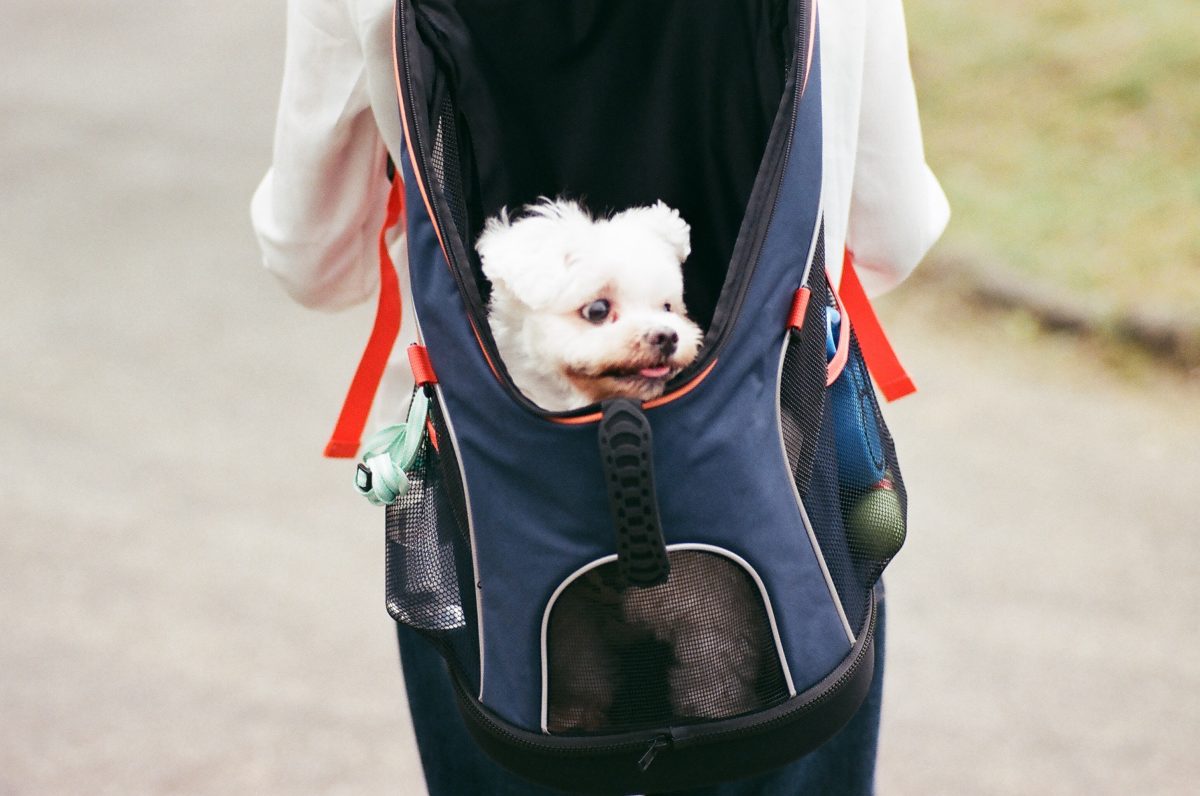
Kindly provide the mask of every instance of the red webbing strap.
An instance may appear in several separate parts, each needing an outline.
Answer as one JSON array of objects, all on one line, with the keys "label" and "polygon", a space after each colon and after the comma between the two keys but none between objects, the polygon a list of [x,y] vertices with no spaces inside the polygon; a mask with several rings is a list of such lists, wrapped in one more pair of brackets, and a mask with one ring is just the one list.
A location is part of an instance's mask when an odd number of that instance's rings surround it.
[{"label": "red webbing strap", "polygon": [[845,255],[839,294],[853,325],[867,368],[885,399],[890,402],[915,392],[916,387],[900,362],[885,334],[854,268],[851,254],[848,250]]},{"label": "red webbing strap", "polygon": [[380,272],[378,305],[374,326],[349,389],[334,430],[325,448],[324,456],[331,458],[353,458],[359,449],[364,428],[401,324],[402,310],[399,282],[387,245],[386,232],[397,223],[402,216],[404,207],[403,185],[398,175],[393,181],[384,224],[379,233],[379,250]]}]

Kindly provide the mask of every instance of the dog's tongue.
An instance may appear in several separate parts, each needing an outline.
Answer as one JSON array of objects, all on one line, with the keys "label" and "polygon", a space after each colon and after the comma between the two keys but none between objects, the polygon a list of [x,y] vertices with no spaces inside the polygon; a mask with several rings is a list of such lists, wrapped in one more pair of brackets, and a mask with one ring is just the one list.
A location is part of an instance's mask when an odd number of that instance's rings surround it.
[{"label": "dog's tongue", "polygon": [[658,366],[660,367],[649,368],[645,368],[640,371],[640,375],[646,378],[655,379],[661,378],[667,375],[670,370],[668,366]]}]

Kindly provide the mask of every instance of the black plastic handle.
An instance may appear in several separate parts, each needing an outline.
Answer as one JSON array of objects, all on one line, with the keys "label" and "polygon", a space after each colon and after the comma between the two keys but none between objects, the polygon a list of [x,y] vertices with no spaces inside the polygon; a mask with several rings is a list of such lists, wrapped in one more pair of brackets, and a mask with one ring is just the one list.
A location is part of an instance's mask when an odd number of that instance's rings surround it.
[{"label": "black plastic handle", "polygon": [[602,464],[607,484],[610,506],[615,528],[619,572],[630,585],[644,588],[665,582],[669,574],[669,564],[662,532],[653,476],[652,441],[650,425],[638,404],[626,399],[614,399],[604,403],[598,438]]}]

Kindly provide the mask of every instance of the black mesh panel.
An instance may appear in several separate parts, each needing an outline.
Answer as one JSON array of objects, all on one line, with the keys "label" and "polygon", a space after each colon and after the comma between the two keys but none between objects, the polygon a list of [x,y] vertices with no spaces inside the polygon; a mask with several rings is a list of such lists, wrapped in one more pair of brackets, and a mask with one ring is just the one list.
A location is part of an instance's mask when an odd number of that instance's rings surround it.
[{"label": "black mesh panel", "polygon": [[561,593],[551,611],[547,636],[548,672],[548,728],[551,733],[568,734],[618,732],[736,716],[781,703],[789,696],[763,600],[754,579],[739,565],[719,555],[697,550],[670,550],[670,578],[663,584],[648,588],[629,587],[621,580],[615,562],[602,565],[577,578]]},{"label": "black mesh panel", "polygon": [[467,208],[463,195],[464,162],[460,155],[459,127],[453,102],[448,95],[443,98],[436,121],[434,139],[429,162],[433,178],[441,188],[451,212],[453,222],[464,240],[470,240],[469,234]]},{"label": "black mesh panel", "polygon": [[465,504],[457,462],[436,399],[430,401],[430,419],[410,474],[410,489],[386,510],[386,598],[388,611],[394,619],[424,633],[440,647],[451,663],[458,666],[469,682],[478,683],[478,642],[470,548]]},{"label": "black mesh panel", "polygon": [[477,179],[469,134],[452,97],[447,93],[442,95],[435,114],[433,142],[429,157],[430,175],[436,188],[444,197],[451,216],[450,220],[465,245],[465,252],[475,283],[481,292],[481,300],[486,303],[490,290],[490,284],[483,276],[480,261],[471,243],[477,238],[482,222],[482,212],[479,207]]},{"label": "black mesh panel", "polygon": [[791,330],[784,360],[780,392],[780,403],[782,431],[794,479],[800,492],[804,494],[810,481],[818,446],[821,416],[824,410],[826,374],[825,325],[825,310],[830,298],[825,275],[823,252],[823,229],[817,241],[816,253],[808,284],[810,295],[801,331]]},{"label": "black mesh panel", "polygon": [[893,441],[882,415],[876,393],[870,384],[857,338],[852,331],[847,375],[854,375],[865,388],[857,392],[861,399],[852,409],[863,427],[873,429],[878,435],[878,445],[872,443],[873,457],[884,472],[883,480],[866,488],[843,485],[841,492],[841,505],[846,518],[847,537],[851,554],[862,570],[865,581],[872,586],[905,540],[907,520],[907,496]]},{"label": "black mesh panel", "polygon": [[905,539],[907,499],[892,440],[884,422],[855,335],[851,332],[848,362],[835,384],[826,388],[825,307],[833,304],[823,267],[814,269],[809,285],[812,295],[802,330],[791,333],[784,359],[780,399],[782,431],[789,461],[798,490],[848,621],[855,631],[865,623],[870,589]]}]

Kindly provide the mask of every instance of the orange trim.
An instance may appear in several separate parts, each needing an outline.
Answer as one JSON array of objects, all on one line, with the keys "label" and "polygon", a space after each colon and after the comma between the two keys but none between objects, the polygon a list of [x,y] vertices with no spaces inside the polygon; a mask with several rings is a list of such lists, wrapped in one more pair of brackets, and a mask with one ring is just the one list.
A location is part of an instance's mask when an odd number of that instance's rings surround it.
[{"label": "orange trim", "polygon": [[[712,371],[718,361],[714,360],[702,372],[685,384],[672,392],[642,403],[644,409],[653,409],[681,398],[693,391]],[[602,418],[602,412],[597,412],[586,415],[573,417],[555,417],[547,418],[553,422],[565,425],[582,425],[599,422]]]},{"label": "orange trim", "polygon": [[[414,176],[424,204],[427,215],[434,230],[448,268],[450,267],[450,258],[442,232],[437,222],[429,195],[416,165],[417,161],[404,99],[403,89],[400,82],[398,54],[396,48],[395,35],[392,36],[392,47],[394,80],[401,117],[406,149],[413,167]],[[489,356],[474,322],[470,321],[473,333],[484,357],[490,369],[497,380],[503,381],[498,370]],[[393,31],[395,31],[397,9],[393,8]]]},{"label": "orange trim", "polygon": [[449,257],[446,245],[436,219],[428,193],[417,167],[417,160],[405,105],[405,98],[399,75],[399,63],[395,35],[399,3],[393,8],[392,45],[393,69],[396,92],[402,123],[404,141],[413,169],[414,176],[428,216],[437,237],[445,259],[449,266]]},{"label": "orange trim", "polygon": [[352,458],[356,455],[373,402],[401,325],[402,315],[402,303],[398,277],[387,246],[387,231],[403,218],[404,202],[402,181],[397,174],[392,182],[384,224],[379,233],[378,246],[380,271],[378,304],[373,328],[348,392],[335,427],[325,448],[324,455],[330,458]]},{"label": "orange trim", "polygon": [[468,319],[474,336],[477,341],[480,351],[495,378],[503,384],[504,382],[499,372],[488,353],[477,328],[473,320]]},{"label": "orange trim", "polygon": [[848,311],[855,316],[857,338],[867,367],[885,399],[890,402],[915,392],[916,387],[901,363],[887,338],[856,273],[851,252],[847,250],[844,259],[841,289]]},{"label": "orange trim", "polygon": [[603,416],[601,412],[597,412],[591,414],[574,417],[552,417],[548,419],[555,423],[563,425],[584,425],[599,422]]},{"label": "orange trim", "polygon": [[841,297],[836,289],[830,284],[830,290],[835,300],[840,317],[839,332],[839,337],[835,353],[827,365],[827,386],[832,385],[843,371],[848,361],[851,322]]},{"label": "orange trim", "polygon": [[431,419],[427,419],[426,424],[426,430],[429,440],[433,447],[435,452],[440,452],[440,448],[436,430]]},{"label": "orange trim", "polygon": [[437,383],[437,379],[426,347],[414,343],[409,345],[407,352],[410,365],[414,378],[414,383],[418,386]]},{"label": "orange trim", "polygon": [[800,95],[802,96],[806,93],[809,78],[811,74],[811,67],[815,46],[815,40],[817,31],[816,14],[810,14],[810,30],[808,40],[808,50],[806,56],[806,66],[803,86],[801,86]]},{"label": "orange trim", "polygon": [[787,326],[798,331],[802,329],[806,314],[811,294],[811,290],[806,287],[801,287],[795,293],[789,314]]},{"label": "orange trim", "polygon": [[647,409],[652,409],[661,406],[679,399],[690,393],[709,375],[717,364],[717,360],[714,359],[703,371],[690,381],[676,390],[670,393],[651,400],[644,403],[643,407]]}]

